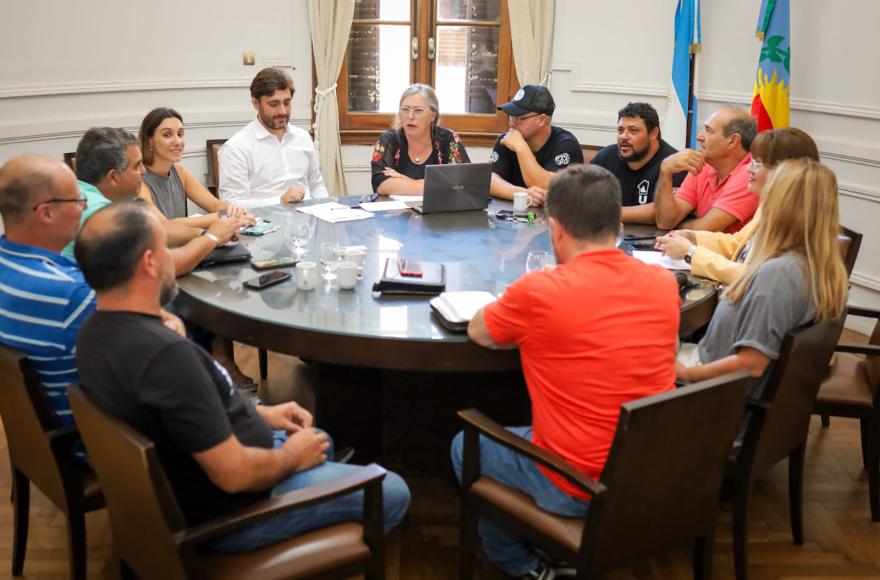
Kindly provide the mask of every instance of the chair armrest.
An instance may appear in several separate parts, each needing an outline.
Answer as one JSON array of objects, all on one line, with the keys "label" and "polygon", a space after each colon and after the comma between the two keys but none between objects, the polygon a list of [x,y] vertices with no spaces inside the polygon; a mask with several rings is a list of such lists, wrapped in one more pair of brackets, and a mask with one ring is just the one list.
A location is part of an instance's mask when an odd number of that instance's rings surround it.
[{"label": "chair armrest", "polygon": [[847,306],[846,310],[846,314],[856,316],[880,319],[880,310],[865,307],[855,306]]},{"label": "chair armrest", "polygon": [[860,343],[839,343],[835,348],[835,352],[843,352],[856,354],[880,356],[880,345],[876,345]]},{"label": "chair armrest", "polygon": [[514,434],[482,413],[474,409],[469,409],[457,412],[459,416],[465,424],[465,429],[473,429],[499,444],[515,451],[537,462],[560,475],[577,487],[594,496],[604,493],[606,489],[604,485],[583,474],[554,454]]},{"label": "chair armrest", "polygon": [[771,403],[764,401],[750,398],[746,404],[746,410],[754,412],[765,416],[770,407]]},{"label": "chair armrest", "polygon": [[284,513],[331,500],[343,495],[375,485],[380,487],[387,470],[376,464],[370,464],[352,473],[329,482],[292,491],[280,496],[267,499],[231,514],[212,520],[174,534],[174,540],[180,547],[189,547],[223,535],[255,522]]}]

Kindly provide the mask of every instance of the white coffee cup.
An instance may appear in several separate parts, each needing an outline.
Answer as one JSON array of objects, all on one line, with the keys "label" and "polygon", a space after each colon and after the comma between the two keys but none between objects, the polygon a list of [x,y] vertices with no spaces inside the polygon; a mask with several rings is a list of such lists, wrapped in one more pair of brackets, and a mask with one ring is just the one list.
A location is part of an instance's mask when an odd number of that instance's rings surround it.
[{"label": "white coffee cup", "polygon": [[367,252],[364,248],[356,247],[351,248],[347,248],[344,253],[344,260],[356,263],[358,271],[358,277],[360,280],[363,276],[363,267],[367,256]]},{"label": "white coffee cup", "polygon": [[317,277],[317,263],[312,261],[301,261],[296,264],[296,279],[297,287],[301,290],[312,290],[316,287]]},{"label": "white coffee cup", "polygon": [[525,191],[518,191],[513,193],[513,211],[515,215],[525,215],[528,210],[529,194]]},{"label": "white coffee cup", "polygon": [[339,263],[336,271],[338,284],[341,289],[351,289],[355,287],[358,277],[358,267],[356,263],[352,261],[344,261]]}]

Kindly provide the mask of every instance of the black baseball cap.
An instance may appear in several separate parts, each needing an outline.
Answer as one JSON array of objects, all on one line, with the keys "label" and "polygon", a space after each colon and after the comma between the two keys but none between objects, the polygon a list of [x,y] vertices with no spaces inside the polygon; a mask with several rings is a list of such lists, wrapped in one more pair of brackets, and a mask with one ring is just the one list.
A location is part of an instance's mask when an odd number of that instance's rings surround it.
[{"label": "black baseball cap", "polygon": [[526,85],[521,88],[510,102],[497,107],[511,116],[520,116],[530,112],[552,116],[555,109],[555,103],[551,94],[546,87],[538,85]]}]

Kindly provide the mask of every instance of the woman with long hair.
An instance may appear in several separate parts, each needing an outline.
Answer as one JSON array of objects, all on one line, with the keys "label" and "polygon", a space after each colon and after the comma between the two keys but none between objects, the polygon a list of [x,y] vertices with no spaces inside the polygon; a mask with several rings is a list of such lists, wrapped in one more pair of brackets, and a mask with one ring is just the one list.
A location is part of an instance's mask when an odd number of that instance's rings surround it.
[{"label": "woman with long hair", "polygon": [[425,166],[439,164],[469,163],[470,159],[458,135],[448,129],[439,126],[439,104],[434,90],[426,84],[414,84],[407,88],[401,96],[399,110],[392,129],[382,134],[375,145],[372,160],[372,189],[381,195],[423,195]]},{"label": "woman with long hair", "polygon": [[[663,251],[673,259],[681,259],[689,255],[692,271],[696,275],[718,281],[724,284],[730,284],[745,270],[754,242],[754,235],[761,218],[761,205],[751,221],[736,233],[731,234],[720,232],[677,230],[658,238],[657,248]],[[763,132],[757,135],[751,145],[752,163],[750,167],[748,189],[763,198],[768,174],[780,163],[788,159],[808,158],[819,162],[818,149],[813,139],[805,132],[797,128],[783,128]]]},{"label": "woman with long hair", "polygon": [[837,181],[833,171],[810,158],[783,161],[770,175],[762,205],[762,218],[756,229],[750,257],[742,273],[725,291],[711,320],[705,336],[695,348],[681,348],[677,368],[678,378],[688,381],[698,381],[745,369],[756,379],[753,392],[757,395],[764,389],[773,362],[779,357],[782,341],[787,333],[804,324],[839,317],[843,314],[847,290],[847,276],[838,247],[837,239],[839,224]]}]

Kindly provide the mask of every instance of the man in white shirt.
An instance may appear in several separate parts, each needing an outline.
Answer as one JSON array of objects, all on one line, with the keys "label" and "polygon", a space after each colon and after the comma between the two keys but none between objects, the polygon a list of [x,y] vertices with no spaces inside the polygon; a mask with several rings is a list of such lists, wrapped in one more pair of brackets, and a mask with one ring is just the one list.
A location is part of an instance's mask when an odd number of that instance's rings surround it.
[{"label": "man in white shirt", "polygon": [[261,70],[255,77],[250,86],[253,107],[257,113],[257,118],[232,136],[219,151],[219,194],[221,199],[248,208],[301,201],[305,199],[327,197],[328,193],[320,172],[319,161],[311,138],[307,132],[290,124],[291,103],[294,92],[292,80],[285,72],[272,67]]}]

